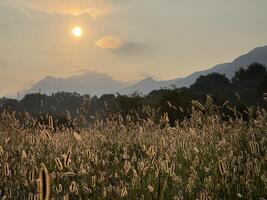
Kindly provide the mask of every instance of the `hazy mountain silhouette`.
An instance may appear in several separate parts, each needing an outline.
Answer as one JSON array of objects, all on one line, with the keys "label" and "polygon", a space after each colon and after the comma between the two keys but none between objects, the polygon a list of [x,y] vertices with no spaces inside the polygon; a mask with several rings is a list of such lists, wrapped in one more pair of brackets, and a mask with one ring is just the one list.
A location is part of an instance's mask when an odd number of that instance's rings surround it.
[{"label": "hazy mountain silhouette", "polygon": [[108,93],[113,93],[122,88],[128,85],[123,82],[117,81],[105,74],[91,71],[89,71],[79,76],[72,76],[68,78],[57,78],[49,76],[39,81],[35,84],[28,90],[25,91],[24,94],[31,93],[35,93],[40,91],[42,93],[49,94],[61,91],[68,92],[76,92],[80,94],[87,94],[100,96],[100,95]]},{"label": "hazy mountain silhouette", "polygon": [[169,88],[173,86],[178,88],[183,87],[187,87],[194,83],[198,77],[202,75],[206,75],[214,72],[222,74],[225,74],[227,78],[231,78],[234,76],[235,72],[239,70],[239,68],[245,68],[251,64],[255,62],[260,63],[267,66],[267,46],[262,46],[264,47],[259,47],[237,58],[231,62],[217,65],[207,70],[196,72],[186,77],[163,81],[157,81],[150,77],[144,79],[131,85],[131,84],[115,80],[111,77],[105,74],[92,71],[89,71],[79,76],[72,76],[68,78],[57,78],[49,76],[40,81],[33,85],[30,89],[20,92],[22,97],[26,94],[39,92],[49,94],[61,91],[70,92],[76,92],[82,94],[90,94],[91,96],[96,95],[98,96],[109,93],[114,93],[118,92],[122,94],[130,94],[136,92],[147,94],[151,91],[156,89],[165,88]]},{"label": "hazy mountain silhouette", "polygon": [[153,90],[160,88],[161,86],[160,82],[153,79],[154,78],[148,77],[131,86],[124,88],[119,91],[119,93],[126,94],[130,94],[136,92],[143,93],[141,94],[146,94]]},{"label": "hazy mountain silhouette", "polygon": [[262,46],[264,47],[259,47],[237,58],[232,62],[217,65],[207,70],[199,71],[200,72],[195,72],[187,77],[164,81],[156,81],[150,78],[146,79],[145,79],[134,85],[123,89],[119,92],[126,94],[129,94],[135,91],[142,92],[140,93],[146,94],[151,91],[157,89],[163,88],[166,87],[175,86],[178,88],[183,87],[187,87],[194,83],[198,77],[202,75],[206,75],[214,72],[217,73],[221,74],[225,74],[227,78],[231,78],[234,76],[235,72],[239,70],[241,68],[245,68],[251,64],[255,62],[260,63],[266,66],[267,66],[267,46]]}]

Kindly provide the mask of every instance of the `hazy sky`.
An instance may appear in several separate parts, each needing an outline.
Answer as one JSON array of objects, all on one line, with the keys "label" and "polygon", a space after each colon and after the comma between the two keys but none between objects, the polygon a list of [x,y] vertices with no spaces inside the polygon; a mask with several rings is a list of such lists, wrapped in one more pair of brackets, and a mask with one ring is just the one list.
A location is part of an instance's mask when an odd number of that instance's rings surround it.
[{"label": "hazy sky", "polygon": [[[185,76],[195,71],[208,68],[216,64],[230,61],[236,57],[256,47],[267,44],[267,0],[0,0],[0,95],[9,94],[28,87],[33,83],[48,75],[59,77],[64,77],[90,70],[106,73],[119,80],[123,81],[140,79],[148,76],[152,76],[162,79],[170,79]],[[71,34],[74,26],[80,26],[83,31],[82,37],[78,39]]]}]

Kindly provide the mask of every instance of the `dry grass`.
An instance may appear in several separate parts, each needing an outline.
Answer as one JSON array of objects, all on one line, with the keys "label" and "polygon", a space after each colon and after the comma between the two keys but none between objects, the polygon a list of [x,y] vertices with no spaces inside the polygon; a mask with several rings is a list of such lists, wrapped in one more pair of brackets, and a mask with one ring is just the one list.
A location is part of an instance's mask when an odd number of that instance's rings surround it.
[{"label": "dry grass", "polygon": [[168,115],[163,116],[164,127],[155,124],[150,120],[138,124],[134,123],[128,118],[127,122],[123,122],[121,118],[113,121],[99,121],[87,129],[82,130],[80,134],[68,129],[53,134],[52,119],[47,129],[40,128],[36,129],[20,129],[15,117],[6,113],[2,114],[0,126],[0,198],[5,199],[27,199],[31,200],[50,197],[50,199],[107,199],[192,199],[265,199],[267,192],[267,173],[266,169],[267,151],[267,115],[265,111],[260,109],[256,112],[256,116],[247,123],[239,118],[223,121],[217,112],[207,114],[203,114],[204,107],[197,102],[193,102],[199,111],[194,111],[190,120],[185,120],[175,127],[168,127]]}]

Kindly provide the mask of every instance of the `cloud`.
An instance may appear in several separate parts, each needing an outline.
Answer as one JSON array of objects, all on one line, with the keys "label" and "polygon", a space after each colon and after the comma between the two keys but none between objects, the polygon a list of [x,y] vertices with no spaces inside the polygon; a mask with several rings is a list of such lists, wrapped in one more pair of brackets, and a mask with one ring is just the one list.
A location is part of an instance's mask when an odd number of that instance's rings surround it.
[{"label": "cloud", "polygon": [[147,54],[152,52],[152,49],[147,44],[143,42],[131,41],[126,41],[128,42],[124,42],[122,46],[119,48],[114,50],[114,53],[118,54],[131,55],[147,55]]},{"label": "cloud", "polygon": [[32,9],[48,13],[57,13],[76,16],[86,14],[90,16],[94,19],[98,17],[105,16],[109,14],[113,9],[111,4],[106,0],[7,0],[9,1],[4,4],[10,5],[16,7],[20,6],[21,8],[28,9]]},{"label": "cloud", "polygon": [[19,10],[28,17],[33,17],[31,15],[26,9],[18,7]]},{"label": "cloud", "polygon": [[123,45],[123,41],[119,38],[112,36],[107,36],[103,38],[96,41],[95,44],[96,45],[101,48],[106,49],[110,49],[112,50],[121,48]]},{"label": "cloud", "polygon": [[105,49],[109,50],[113,53],[118,55],[133,56],[145,56],[150,54],[153,53],[153,50],[151,46],[143,42],[133,41],[129,41],[123,40],[117,37],[111,36],[107,36],[103,38],[96,41],[95,44],[97,46],[103,49]]}]

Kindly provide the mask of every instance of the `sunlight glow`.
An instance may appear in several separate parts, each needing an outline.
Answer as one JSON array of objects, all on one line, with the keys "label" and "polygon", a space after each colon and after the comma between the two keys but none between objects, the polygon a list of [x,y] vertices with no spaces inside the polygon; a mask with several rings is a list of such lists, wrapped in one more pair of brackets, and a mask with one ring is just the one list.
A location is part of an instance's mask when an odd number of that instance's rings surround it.
[{"label": "sunlight glow", "polygon": [[82,29],[78,26],[77,26],[73,28],[72,31],[73,36],[77,37],[81,37],[82,33]]}]

